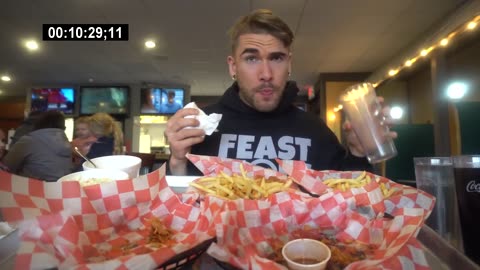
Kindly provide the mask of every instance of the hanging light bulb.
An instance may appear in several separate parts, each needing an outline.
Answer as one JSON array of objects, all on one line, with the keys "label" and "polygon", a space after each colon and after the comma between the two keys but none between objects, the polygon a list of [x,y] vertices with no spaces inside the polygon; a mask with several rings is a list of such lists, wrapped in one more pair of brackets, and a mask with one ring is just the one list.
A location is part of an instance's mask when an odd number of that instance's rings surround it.
[{"label": "hanging light bulb", "polygon": [[448,45],[449,41],[447,38],[445,38],[441,40],[440,45],[444,47]]},{"label": "hanging light bulb", "polygon": [[470,31],[471,30],[475,29],[477,25],[477,22],[473,21],[471,22],[467,25],[467,27]]},{"label": "hanging light bulb", "polygon": [[392,69],[388,72],[389,76],[393,76],[392,77],[396,75],[398,72],[398,70],[396,69]]}]

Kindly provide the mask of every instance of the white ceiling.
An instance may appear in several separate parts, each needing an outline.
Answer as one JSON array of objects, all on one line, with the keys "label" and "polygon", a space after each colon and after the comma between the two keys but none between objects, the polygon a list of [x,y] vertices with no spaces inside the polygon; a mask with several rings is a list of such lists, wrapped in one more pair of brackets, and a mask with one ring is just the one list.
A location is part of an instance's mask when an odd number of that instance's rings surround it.
[{"label": "white ceiling", "polygon": [[[0,5],[0,74],[11,74],[12,81],[8,83],[0,81],[0,87],[4,95],[24,95],[24,90],[30,86],[80,85],[89,84],[90,77],[94,84],[114,83],[118,84],[165,83],[191,85],[192,95],[221,95],[231,81],[227,71],[226,57],[230,51],[226,32],[238,17],[258,8],[269,8],[286,21],[295,33],[293,72],[292,78],[302,84],[313,84],[319,72],[370,72],[381,66],[433,28],[465,1],[460,0],[246,0],[181,0],[171,1],[149,0],[1,0]],[[41,40],[43,23],[84,23],[129,23],[129,42],[55,41],[41,41],[38,52],[28,52],[22,45],[22,41],[30,37]],[[146,51],[142,45],[147,37],[157,40],[157,47],[152,51]]]}]

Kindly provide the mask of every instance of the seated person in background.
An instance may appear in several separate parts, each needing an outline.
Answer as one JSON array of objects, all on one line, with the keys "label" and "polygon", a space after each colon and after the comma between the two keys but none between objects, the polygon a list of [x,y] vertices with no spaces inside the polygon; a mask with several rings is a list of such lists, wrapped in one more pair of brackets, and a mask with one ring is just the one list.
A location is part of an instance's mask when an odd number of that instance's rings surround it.
[{"label": "seated person in background", "polygon": [[175,91],[168,91],[167,96],[168,96],[168,100],[167,103],[163,104],[161,104],[160,109],[160,113],[170,113],[172,114],[182,108],[182,105],[176,102],[175,99]]},{"label": "seated person in background", "polygon": [[[79,152],[86,156],[89,151],[92,144],[98,140],[91,132],[89,128],[89,119],[87,116],[83,116],[76,119],[75,121],[74,138],[71,143],[72,148],[78,147]],[[83,159],[73,150],[73,160],[75,167],[81,169],[81,163],[83,163]]]},{"label": "seated person in background", "polygon": [[41,114],[34,126],[34,130],[28,134],[21,137],[17,143],[11,147],[3,162],[8,166],[12,173],[24,176],[51,182],[57,181],[61,177],[72,172],[72,160],[70,144],[65,133],[65,119],[63,114],[58,111],[49,111]]},{"label": "seated person in background", "polygon": [[5,133],[1,128],[0,131],[0,170],[8,170],[7,166],[3,164],[2,160],[4,156],[6,153],[7,137]]},{"label": "seated person in background", "polygon": [[17,127],[13,136],[12,139],[10,146],[11,147],[23,136],[33,131],[35,122],[39,118],[42,113],[41,111],[31,111],[25,119],[20,125],[21,126]]},{"label": "seated person in background", "polygon": [[[187,175],[200,174],[184,155],[189,153],[239,159],[261,166],[278,170],[275,159],[294,160],[302,160],[314,170],[371,170],[371,166],[366,159],[358,140],[348,125],[343,125],[347,134],[348,150],[342,146],[335,135],[321,119],[316,115],[302,111],[293,104],[299,90],[294,81],[288,81],[291,71],[291,46],[294,39],[293,33],[285,22],[268,10],[257,10],[240,19],[230,30],[231,44],[231,54],[227,59],[230,74],[235,82],[224,93],[219,102],[205,108],[205,113],[219,113],[223,115],[216,132],[207,137],[202,129],[196,128],[199,124],[198,120],[184,117],[198,114],[198,110],[192,108],[182,109],[172,116],[167,123],[165,134],[169,141],[171,153],[169,164],[170,173],[174,175]],[[395,132],[391,134],[392,138],[396,136]]]},{"label": "seated person in background", "polygon": [[89,137],[93,135],[92,134],[89,128],[89,121],[87,116],[83,116],[81,117],[80,117],[75,120],[74,137],[75,138],[79,138],[84,139]]},{"label": "seated person in background", "polygon": [[96,113],[88,118],[88,123],[89,129],[92,134],[97,140],[90,146],[90,149],[86,155],[89,158],[94,158],[103,156],[114,155],[122,154],[123,146],[123,133],[120,127],[116,122],[115,119],[108,114],[104,113]]}]

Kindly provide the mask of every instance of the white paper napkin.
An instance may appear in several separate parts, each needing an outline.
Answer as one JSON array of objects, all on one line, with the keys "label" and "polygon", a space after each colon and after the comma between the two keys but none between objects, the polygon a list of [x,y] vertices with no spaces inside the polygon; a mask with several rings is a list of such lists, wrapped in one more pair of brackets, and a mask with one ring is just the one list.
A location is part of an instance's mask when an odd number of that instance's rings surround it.
[{"label": "white paper napkin", "polygon": [[[211,135],[217,128],[220,121],[222,117],[222,114],[213,113],[209,115],[205,114],[205,112],[196,106],[195,102],[190,102],[183,108],[194,108],[199,110],[199,114],[197,115],[192,115],[184,117],[186,118],[193,118],[198,119],[200,123],[199,127],[195,127],[195,128],[199,128],[204,130],[206,135]],[[193,128],[191,127],[186,127],[189,128]]]}]

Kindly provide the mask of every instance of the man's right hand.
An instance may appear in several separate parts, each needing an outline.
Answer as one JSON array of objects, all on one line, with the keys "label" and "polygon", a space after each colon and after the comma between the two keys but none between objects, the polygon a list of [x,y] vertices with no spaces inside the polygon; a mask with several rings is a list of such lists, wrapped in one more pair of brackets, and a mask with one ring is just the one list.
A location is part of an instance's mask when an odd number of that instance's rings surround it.
[{"label": "man's right hand", "polygon": [[205,133],[203,129],[191,128],[186,129],[185,127],[198,127],[200,123],[197,119],[191,118],[185,118],[185,116],[194,115],[198,115],[199,111],[196,109],[190,108],[186,108],[178,111],[169,119],[166,126],[165,135],[167,137],[170,147],[171,156],[169,162],[170,170],[173,175],[186,175],[187,171],[186,172],[188,160],[187,161],[186,154],[190,152],[192,146],[199,143],[203,142],[205,137]]}]

